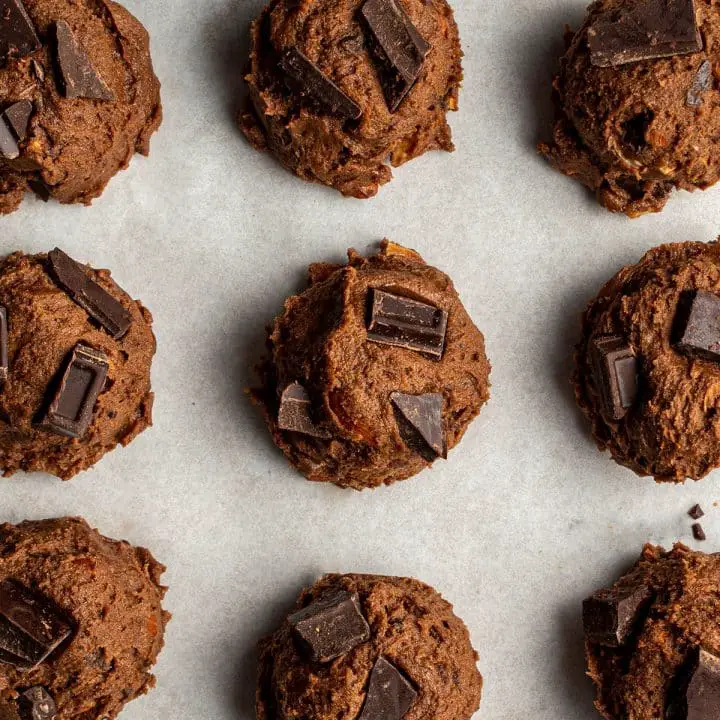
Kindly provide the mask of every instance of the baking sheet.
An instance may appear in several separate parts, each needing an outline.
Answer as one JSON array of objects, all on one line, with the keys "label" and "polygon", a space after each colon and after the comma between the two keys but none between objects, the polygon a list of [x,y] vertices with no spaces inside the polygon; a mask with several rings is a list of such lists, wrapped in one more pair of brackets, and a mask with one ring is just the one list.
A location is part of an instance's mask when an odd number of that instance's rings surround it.
[{"label": "baking sheet", "polygon": [[[585,2],[455,0],[466,57],[461,110],[451,118],[458,152],[426,156],[395,172],[396,180],[371,201],[345,199],[328,189],[304,184],[249,147],[234,125],[246,46],[246,25],[261,7],[261,0],[125,0],[150,30],[156,69],[163,83],[165,119],[148,160],[137,157],[91,208],[44,205],[29,198],[18,213],[2,220],[1,251],[45,251],[57,244],[79,259],[112,269],[117,282],[152,309],[159,345],[152,378],[156,394],[155,427],[68,484],[41,475],[21,476],[2,482],[1,518],[11,521],[79,513],[106,534],[146,546],[169,567],[167,606],[174,615],[157,669],[158,688],[126,708],[123,720],[182,716],[187,720],[252,720],[256,640],[276,626],[302,585],[328,570],[413,575],[440,588],[469,626],[486,682],[481,711],[484,720],[585,719],[596,717],[582,663],[580,601],[636,557],[643,542],[691,541],[687,508],[699,501],[706,510],[707,551],[720,543],[719,474],[683,487],[660,486],[636,477],[596,451],[572,400],[567,378],[580,310],[608,276],[658,242],[688,239],[710,240],[718,233],[720,190],[674,196],[662,215],[631,221],[602,211],[578,185],[551,171],[533,150],[539,133],[548,131],[550,82],[565,22],[578,23]],[[363,250],[384,236],[413,247],[452,276],[468,310],[484,333],[493,367],[491,400],[450,458],[409,482],[363,494],[308,483],[288,467],[242,393],[263,339],[263,326],[300,285],[308,262],[341,259],[347,246]]]}]

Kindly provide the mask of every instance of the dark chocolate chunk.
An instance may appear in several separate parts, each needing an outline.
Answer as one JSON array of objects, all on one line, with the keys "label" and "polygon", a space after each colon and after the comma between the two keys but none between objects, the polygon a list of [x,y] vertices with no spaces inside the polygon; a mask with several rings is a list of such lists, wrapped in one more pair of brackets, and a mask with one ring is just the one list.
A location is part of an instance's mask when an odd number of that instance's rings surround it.
[{"label": "dark chocolate chunk", "polygon": [[665,717],[669,720],[715,720],[720,714],[720,658],[699,647],[690,651],[688,658],[681,666],[674,682],[670,687]]},{"label": "dark chocolate chunk", "polygon": [[292,431],[319,438],[329,439],[331,435],[325,430],[319,427],[313,422],[311,401],[305,388],[299,382],[293,382],[284,389],[281,395],[278,416],[278,427],[283,430]]},{"label": "dark chocolate chunk", "polygon": [[396,667],[381,655],[376,662],[371,673],[364,705],[358,720],[401,720],[408,711],[417,697],[417,693],[411,684]]},{"label": "dark chocolate chunk", "polygon": [[588,40],[592,65],[602,67],[618,66],[629,63],[698,52],[703,49],[702,39],[698,30],[693,0],[644,0],[643,2],[626,4],[595,21],[588,30]]},{"label": "dark chocolate chunk", "polygon": [[13,665],[23,669],[31,669],[46,660],[72,633],[72,626],[70,621],[65,615],[49,598],[30,590],[14,580],[5,580],[0,585],[0,662]]},{"label": "dark chocolate chunk", "polygon": [[48,254],[48,264],[50,272],[57,284],[65,290],[71,298],[105,329],[115,339],[120,339],[126,334],[132,322],[132,316],[118,301],[98,284],[92,280],[82,266],[57,247]]},{"label": "dark chocolate chunk", "polygon": [[0,65],[4,65],[9,60],[25,56],[39,49],[41,45],[33,24],[21,0],[0,0]]},{"label": "dark chocolate chunk", "polygon": [[720,361],[720,296],[704,290],[682,292],[679,302],[673,329],[673,342],[678,350],[690,356],[717,362]]},{"label": "dark chocolate chunk", "polygon": [[301,51],[294,47],[289,47],[282,53],[280,63],[285,74],[289,87],[300,96],[320,106],[324,111],[347,120],[358,120],[362,114],[361,107],[347,95],[308,58]]},{"label": "dark chocolate chunk", "polygon": [[702,98],[703,94],[712,88],[713,84],[712,64],[708,60],[704,60],[700,65],[686,96],[686,105],[693,107],[701,107],[703,99]]},{"label": "dark chocolate chunk", "polygon": [[320,599],[299,611],[290,615],[288,620],[296,637],[307,651],[314,662],[326,663],[347,653],[358,645],[368,641],[370,637],[370,628],[362,612],[358,595],[344,591],[336,591]]},{"label": "dark chocolate chunk", "polygon": [[59,19],[56,23],[57,60],[65,96],[69,98],[83,98],[107,101],[113,100],[114,96],[103,79],[94,68],[86,52],[74,34],[68,23]]},{"label": "dark chocolate chunk", "polygon": [[85,434],[92,421],[95,404],[104,387],[109,365],[105,354],[79,343],[75,348],[42,424],[58,434],[81,439]]},{"label": "dark chocolate chunk", "polygon": [[20,149],[17,141],[13,133],[2,117],[0,117],[0,155],[7,160],[13,160],[18,158],[20,154]]},{"label": "dark chocolate chunk", "polygon": [[610,647],[618,647],[623,645],[631,633],[638,617],[651,596],[650,588],[638,580],[619,587],[601,589],[583,602],[583,621],[585,637],[591,642]]},{"label": "dark chocolate chunk", "polygon": [[448,319],[446,311],[424,303],[377,289],[371,289],[371,305],[367,331],[368,339],[375,342],[402,347],[431,355],[438,359],[442,358]]},{"label": "dark chocolate chunk", "polygon": [[609,420],[621,420],[636,400],[638,387],[637,376],[637,361],[630,347],[621,336],[604,336],[593,339],[590,346],[593,378],[601,394],[604,413]]},{"label": "dark chocolate chunk", "polygon": [[38,198],[44,202],[48,202],[51,196],[51,192],[49,186],[43,181],[39,179],[28,179],[28,185]]},{"label": "dark chocolate chunk", "polygon": [[29,100],[24,100],[15,103],[4,111],[1,117],[13,133],[18,141],[21,142],[26,139],[29,121],[33,110],[33,105]]},{"label": "dark chocolate chunk", "polygon": [[378,74],[389,111],[395,112],[418,78],[429,50],[430,46],[421,36],[400,4],[398,0],[366,0],[361,9],[361,13],[372,35],[370,45],[378,67]]},{"label": "dark chocolate chunk", "polygon": [[694,523],[692,526],[692,530],[694,539],[698,541],[706,541],[706,535],[702,526],[700,523]]},{"label": "dark chocolate chunk", "polygon": [[695,504],[688,512],[689,516],[694,519],[697,520],[704,516],[704,512],[699,504]]},{"label": "dark chocolate chunk", "polygon": [[411,395],[398,392],[393,392],[390,397],[391,401],[406,421],[424,442],[434,455],[445,458],[447,455],[443,429],[442,413],[443,397],[442,393],[428,393],[421,395]]},{"label": "dark chocolate chunk", "polygon": [[8,320],[7,309],[0,305],[0,382],[7,379],[9,370],[9,358],[8,335]]},{"label": "dark chocolate chunk", "polygon": [[39,685],[30,688],[22,694],[20,703],[26,717],[30,720],[53,720],[57,715],[56,705],[53,698],[45,687]]}]

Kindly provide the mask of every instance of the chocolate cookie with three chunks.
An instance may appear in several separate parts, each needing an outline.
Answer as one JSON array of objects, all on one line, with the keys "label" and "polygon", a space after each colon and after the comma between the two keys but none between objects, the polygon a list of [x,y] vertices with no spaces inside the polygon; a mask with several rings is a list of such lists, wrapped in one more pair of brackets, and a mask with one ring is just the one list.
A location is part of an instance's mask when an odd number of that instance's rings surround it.
[{"label": "chocolate cookie with three chunks", "polygon": [[414,579],[368,575],[327,575],[301,593],[295,609],[278,631],[260,643],[260,662],[257,690],[257,720],[297,717],[330,720],[340,717],[358,720],[401,720],[405,718],[432,718],[436,720],[468,720],[480,706],[482,678],[477,669],[477,658],[464,623],[452,612],[452,607],[432,588]]},{"label": "chocolate cookie with three chunks", "polygon": [[669,553],[658,547],[647,545],[633,568],[610,588],[596,594],[584,604],[585,646],[587,670],[597,689],[596,706],[607,720],[624,720],[631,717],[635,720],[685,720],[716,717],[720,709],[720,626],[718,622],[720,586],[720,555],[692,551],[678,543]]},{"label": "chocolate cookie with three chunks", "polygon": [[459,88],[462,77],[460,40],[452,11],[445,0],[317,0],[302,5],[292,0],[272,0],[251,26],[250,68],[245,78],[249,88],[249,102],[239,119],[241,128],[255,149],[272,152],[283,165],[303,179],[332,186],[345,195],[368,199],[392,178],[391,166],[399,165],[430,150],[454,150],[446,113],[457,109]]},{"label": "chocolate cookie with three chunks", "polygon": [[556,114],[552,140],[538,147],[557,169],[587,186],[606,209],[633,217],[662,209],[674,188],[691,190],[708,188],[720,179],[720,147],[715,140],[720,122],[720,96],[716,79],[720,73],[717,60],[720,43],[720,18],[714,0],[600,0],[591,5],[584,23],[571,39],[554,83]]},{"label": "chocolate cookie with three chunks", "polygon": [[720,464],[720,400],[716,391],[720,384],[720,245],[695,242],[662,245],[648,252],[638,263],[621,269],[590,303],[583,317],[581,341],[576,349],[573,382],[577,401],[590,422],[592,434],[601,450],[608,449],[616,461],[642,475],[651,475],[658,481],[683,482],[686,478],[700,479]]},{"label": "chocolate cookie with three chunks", "polygon": [[426,264],[418,254],[385,240],[379,253],[366,259],[351,249],[347,265],[311,265],[308,289],[286,301],[284,310],[275,320],[268,337],[268,354],[261,366],[261,386],[251,396],[262,409],[272,436],[292,464],[310,480],[328,482],[358,490],[392,483],[416,474],[454,447],[489,396],[489,364],[485,354],[484,339],[464,309],[449,277]]},{"label": "chocolate cookie with three chunks", "polygon": [[57,248],[47,255],[30,256],[16,253],[4,259],[0,267],[0,363],[3,377],[0,386],[0,468],[6,476],[19,470],[47,472],[67,480],[93,464],[119,444],[126,445],[151,424],[153,396],[150,387],[150,371],[155,344],[150,313],[115,284],[106,270],[94,270],[77,262]]}]

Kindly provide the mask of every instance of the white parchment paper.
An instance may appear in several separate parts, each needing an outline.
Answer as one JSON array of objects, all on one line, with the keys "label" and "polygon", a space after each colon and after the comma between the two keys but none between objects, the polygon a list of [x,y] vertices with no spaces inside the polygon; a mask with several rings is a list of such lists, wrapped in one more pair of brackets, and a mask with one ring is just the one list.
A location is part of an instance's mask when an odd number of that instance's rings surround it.
[{"label": "white parchment paper", "polygon": [[[38,474],[2,481],[0,516],[9,521],[79,513],[110,536],[145,545],[169,567],[167,606],[173,613],[152,694],[127,706],[123,720],[182,717],[186,720],[252,720],[256,640],[275,627],[301,587],[328,570],[413,575],[441,589],[470,628],[486,683],[480,716],[486,720],[583,720],[595,717],[582,662],[580,600],[636,558],[643,542],[691,541],[687,508],[699,501],[706,510],[707,551],[720,545],[720,512],[712,507],[720,488],[719,472],[698,484],[660,487],[615,465],[596,450],[573,403],[567,379],[580,310],[605,279],[656,243],[687,239],[712,240],[720,226],[720,190],[674,196],[663,214],[632,221],[602,211],[581,187],[550,170],[534,151],[536,139],[549,131],[549,91],[565,22],[576,24],[584,12],[584,0],[454,0],[466,56],[461,108],[452,118],[457,153],[434,153],[408,164],[374,200],[357,201],[300,181],[248,146],[234,124],[246,48],[246,27],[263,0],[125,0],[151,32],[156,70],[162,81],[165,119],[148,160],[137,157],[91,208],[45,205],[29,197],[20,211],[2,220],[1,251],[45,251],[56,245],[97,267],[110,267],[118,283],[153,310],[159,346],[154,368],[155,426],[127,448],[110,453],[97,467],[67,484]],[[492,399],[447,462],[394,487],[361,494],[308,483],[288,467],[243,394],[263,341],[263,327],[299,285],[309,262],[341,259],[349,245],[361,250],[385,236],[412,247],[452,276],[468,310],[484,333],[493,367]]]}]

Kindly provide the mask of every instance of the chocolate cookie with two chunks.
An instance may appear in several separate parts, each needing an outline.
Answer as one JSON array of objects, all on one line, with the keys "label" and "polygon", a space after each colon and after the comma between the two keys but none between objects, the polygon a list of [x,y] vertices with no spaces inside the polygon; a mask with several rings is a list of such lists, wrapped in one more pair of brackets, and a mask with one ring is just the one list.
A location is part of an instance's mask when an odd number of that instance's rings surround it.
[{"label": "chocolate cookie with two chunks", "polygon": [[290,461],[306,478],[361,490],[405,479],[421,471],[456,445],[489,396],[489,363],[485,355],[484,338],[467,314],[449,277],[425,263],[417,253],[385,240],[379,253],[366,259],[351,249],[347,265],[310,265],[308,290],[288,299],[268,335],[268,355],[261,367],[262,386],[251,394],[262,409],[274,440]]}]

